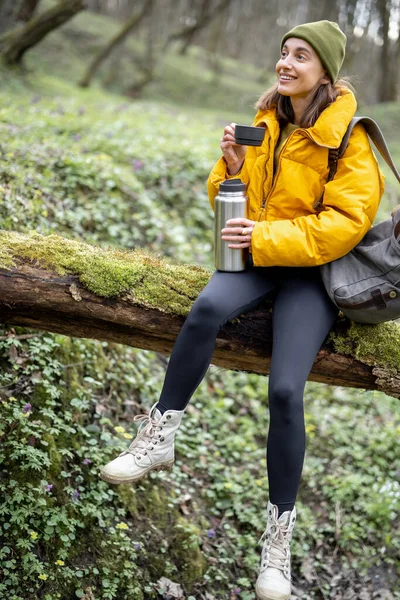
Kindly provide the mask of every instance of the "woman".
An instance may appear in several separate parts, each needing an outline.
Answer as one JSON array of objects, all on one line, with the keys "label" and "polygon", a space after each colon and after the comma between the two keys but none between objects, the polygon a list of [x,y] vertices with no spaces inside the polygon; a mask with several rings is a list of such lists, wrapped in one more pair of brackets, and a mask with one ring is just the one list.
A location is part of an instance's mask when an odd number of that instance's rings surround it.
[{"label": "woman", "polygon": [[[209,366],[218,332],[226,322],[251,309],[268,297],[273,299],[273,348],[269,379],[270,424],[267,443],[267,465],[270,497],[267,507],[267,526],[264,533],[260,573],[256,583],[257,596],[262,600],[286,600],[291,594],[290,543],[296,516],[295,501],[299,486],[305,451],[303,390],[317,353],[337,317],[337,310],[329,298],[321,281],[319,266],[342,256],[358,244],[372,224],[383,192],[383,179],[362,126],[355,127],[334,179],[328,183],[328,150],[338,148],[357,107],[354,95],[344,82],[337,79],[345,54],[346,37],[335,22],[321,21],[296,26],[282,38],[280,58],[276,66],[278,83],[259,99],[254,125],[267,128],[262,147],[246,147],[235,144],[233,123],[225,128],[221,143],[222,155],[209,176],[208,186],[211,205],[222,181],[237,176],[246,183],[249,200],[249,218],[229,220],[220,235],[234,249],[250,248],[253,266],[241,273],[216,272],[197,299],[178,337],[171,356],[161,396],[148,415],[139,416],[144,424],[129,449],[102,469],[101,476],[111,483],[134,482],[152,469],[170,467],[174,461],[174,438],[186,406]],[[323,194],[323,210],[317,206]]]}]

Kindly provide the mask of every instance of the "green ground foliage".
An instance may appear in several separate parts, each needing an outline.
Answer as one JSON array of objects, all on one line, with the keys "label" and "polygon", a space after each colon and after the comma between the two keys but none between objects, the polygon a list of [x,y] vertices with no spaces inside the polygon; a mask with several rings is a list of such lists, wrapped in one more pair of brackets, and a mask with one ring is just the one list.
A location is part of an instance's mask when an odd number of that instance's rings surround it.
[{"label": "green ground foliage", "polygon": [[[12,600],[95,598],[99,600],[155,600],[162,597],[159,580],[163,576],[181,585],[188,600],[203,598],[253,600],[259,560],[257,542],[265,527],[268,486],[265,464],[265,445],[268,428],[268,378],[211,368],[189,406],[177,439],[177,461],[171,473],[155,473],[135,486],[112,486],[99,479],[99,467],[118,455],[135,435],[133,416],[149,409],[158,399],[167,360],[158,354],[92,340],[82,340],[17,328],[0,327],[0,597]],[[2,76],[0,115],[0,217],[2,230],[27,235],[32,242],[37,234],[63,236],[76,249],[82,241],[93,245],[100,261],[104,248],[116,258],[144,246],[146,254],[167,256],[170,263],[185,262],[208,268],[212,263],[212,217],[205,191],[205,178],[218,152],[218,142],[225,117],[218,109],[208,112],[142,100],[134,102],[96,90],[83,91],[38,69],[34,72]],[[355,597],[369,598],[380,588],[399,598],[400,505],[399,402],[378,393],[308,383],[305,393],[307,453],[297,505],[299,518],[293,542],[293,582],[305,600],[339,598],[353,589]],[[43,43],[43,62],[52,60],[49,48],[66,45],[66,32]],[[68,251],[65,262],[73,260],[73,252]],[[126,272],[122,270],[120,283],[124,286]]]}]

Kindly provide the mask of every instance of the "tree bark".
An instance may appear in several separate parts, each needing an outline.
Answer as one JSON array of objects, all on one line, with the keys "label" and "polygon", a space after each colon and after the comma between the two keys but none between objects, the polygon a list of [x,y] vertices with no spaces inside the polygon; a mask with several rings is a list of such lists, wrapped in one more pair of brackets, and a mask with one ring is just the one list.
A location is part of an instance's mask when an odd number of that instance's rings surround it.
[{"label": "tree bark", "polygon": [[[20,260],[18,266],[8,270],[0,269],[0,322],[63,334],[74,337],[92,338],[125,344],[169,355],[177,335],[184,321],[184,317],[163,312],[157,309],[140,305],[127,295],[112,299],[99,297],[82,286],[74,276],[60,276],[31,262]],[[272,345],[271,314],[266,306],[252,311],[229,324],[219,333],[212,363],[225,368],[260,374],[269,374]],[[335,385],[382,391],[396,398],[400,398],[400,367],[395,375],[382,368],[377,368],[355,358],[335,353],[330,345],[324,345],[317,356],[309,376],[310,380]],[[334,326],[334,332],[346,335],[348,324],[341,320]]]},{"label": "tree bark", "polygon": [[69,20],[79,12],[86,8],[84,0],[63,0],[55,6],[38,16],[33,18],[24,26],[15,28],[0,37],[0,53],[5,63],[9,65],[13,65],[21,63],[22,58],[26,51],[36,45],[53,30],[59,27]]},{"label": "tree bark", "polygon": [[85,74],[78,84],[82,87],[88,87],[95,74],[103,62],[108,58],[115,48],[119,46],[134,29],[137,28],[147,14],[151,12],[153,4],[153,0],[145,0],[141,11],[133,15],[125,24],[122,28],[100,51],[89,66]]},{"label": "tree bark", "polygon": [[0,34],[2,34],[6,31],[11,27],[13,27],[18,19],[18,14],[25,0],[0,0]]},{"label": "tree bark", "polygon": [[394,75],[394,70],[392,61],[391,42],[389,36],[389,27],[391,7],[391,0],[377,0],[377,10],[380,18],[381,32],[383,42],[380,59],[380,63],[381,83],[379,87],[379,102],[390,102],[396,100],[396,89]]},{"label": "tree bark", "polygon": [[207,11],[206,9],[209,5],[209,1],[205,0],[201,14],[198,17],[194,25],[188,26],[174,32],[169,35],[165,44],[164,50],[165,52],[172,41],[181,40],[183,43],[180,52],[182,55],[186,52],[189,46],[193,41],[195,36],[202,30],[219,14],[228,9],[232,1],[233,0],[223,0],[212,10]]},{"label": "tree bark", "polygon": [[26,22],[30,21],[33,17],[38,7],[40,0],[24,0],[19,12],[17,18],[20,21]]},{"label": "tree bark", "polygon": [[[183,39],[183,43],[180,49],[180,54],[185,55],[188,49],[193,42],[199,29],[195,25],[195,27],[191,26],[188,30],[186,34]],[[210,4],[211,0],[202,0],[196,25],[200,22],[200,30],[205,26],[202,23],[204,16],[206,19],[206,24],[210,13]]]},{"label": "tree bark", "polygon": [[136,77],[136,79],[125,92],[126,95],[135,98],[139,96],[144,87],[150,83],[154,78],[155,69],[157,61],[160,60],[160,56],[157,56],[154,49],[155,43],[154,37],[155,33],[150,22],[147,35],[145,57],[141,63],[138,59],[136,62],[137,69],[140,73],[140,77]]}]

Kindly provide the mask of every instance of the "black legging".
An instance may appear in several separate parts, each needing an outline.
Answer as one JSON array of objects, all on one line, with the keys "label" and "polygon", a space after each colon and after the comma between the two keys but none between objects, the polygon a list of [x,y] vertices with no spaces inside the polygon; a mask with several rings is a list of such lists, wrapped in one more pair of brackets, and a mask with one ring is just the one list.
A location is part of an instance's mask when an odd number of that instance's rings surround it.
[{"label": "black legging", "polygon": [[316,356],[323,342],[336,319],[338,311],[327,295],[320,276],[319,267],[253,267],[247,271],[236,273],[215,272],[195,302],[176,341],[169,363],[159,403],[162,410],[183,410],[204,376],[211,361],[218,332],[229,321],[255,307],[268,296],[272,298],[273,347],[269,378],[269,398],[270,423],[267,444],[267,464],[270,501],[279,506],[279,513],[293,508],[299,487],[305,452],[305,435],[303,397],[304,387]]}]

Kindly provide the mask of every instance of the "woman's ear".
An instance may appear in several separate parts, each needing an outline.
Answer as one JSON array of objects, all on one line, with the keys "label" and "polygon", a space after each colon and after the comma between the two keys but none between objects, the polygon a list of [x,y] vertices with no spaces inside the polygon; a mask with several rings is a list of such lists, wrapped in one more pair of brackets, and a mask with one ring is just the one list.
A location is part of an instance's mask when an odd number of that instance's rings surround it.
[{"label": "woman's ear", "polygon": [[325,71],[324,75],[320,83],[325,85],[331,82],[330,78],[327,72]]}]

